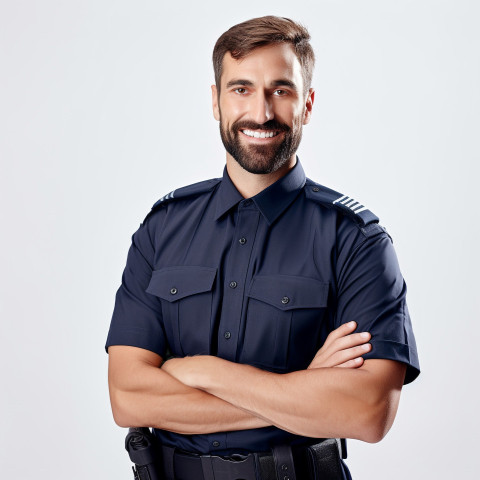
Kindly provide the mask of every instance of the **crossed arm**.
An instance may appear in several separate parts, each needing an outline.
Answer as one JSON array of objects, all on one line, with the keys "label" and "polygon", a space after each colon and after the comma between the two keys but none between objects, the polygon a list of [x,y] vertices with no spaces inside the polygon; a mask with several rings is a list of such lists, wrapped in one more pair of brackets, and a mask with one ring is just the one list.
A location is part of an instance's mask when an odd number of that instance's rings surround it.
[{"label": "crossed arm", "polygon": [[363,360],[360,356],[369,350],[369,334],[365,337],[353,332],[356,326],[354,321],[333,331],[306,370],[284,374],[273,374],[248,365],[237,364],[212,356],[200,356],[172,359],[162,364],[161,357],[152,352],[134,347],[122,346],[109,346],[109,382],[112,410],[116,423],[121,426],[148,426],[186,434],[208,433],[265,427],[272,425],[297,434],[319,438],[335,437],[360,439],[369,442],[377,442],[387,433],[393,422],[397,410],[406,367],[403,363],[386,360]]}]

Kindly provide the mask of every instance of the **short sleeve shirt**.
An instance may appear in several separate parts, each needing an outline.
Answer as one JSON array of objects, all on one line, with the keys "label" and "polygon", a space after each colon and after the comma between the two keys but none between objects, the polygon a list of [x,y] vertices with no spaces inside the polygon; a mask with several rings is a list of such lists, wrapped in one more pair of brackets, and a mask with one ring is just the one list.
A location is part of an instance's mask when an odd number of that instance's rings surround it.
[{"label": "short sleeve shirt", "polygon": [[[163,358],[170,354],[177,357],[205,354],[279,373],[306,369],[330,332],[344,323],[354,320],[358,323],[357,331],[370,331],[372,349],[363,359],[378,358],[395,360],[407,364],[405,383],[413,381],[420,372],[415,340],[406,301],[406,284],[401,274],[390,236],[378,223],[378,218],[357,201],[307,179],[298,157],[295,167],[283,177],[253,197],[246,199],[238,192],[224,168],[223,176],[176,190],[158,201],[133,236],[121,285],[117,292],[106,348],[112,345],[130,345],[153,351]],[[235,452],[267,451],[275,444],[288,443],[294,445],[315,443],[315,439],[295,435],[272,426],[266,428],[199,435],[186,435],[155,429],[155,433],[163,443],[197,453],[228,454]]]}]

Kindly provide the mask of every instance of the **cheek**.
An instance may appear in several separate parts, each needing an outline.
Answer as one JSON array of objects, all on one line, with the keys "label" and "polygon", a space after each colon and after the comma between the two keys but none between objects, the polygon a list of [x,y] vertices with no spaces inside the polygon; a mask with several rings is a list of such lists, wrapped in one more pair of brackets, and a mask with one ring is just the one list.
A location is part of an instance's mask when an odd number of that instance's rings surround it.
[{"label": "cheek", "polygon": [[302,103],[298,105],[297,105],[295,109],[295,114],[296,118],[300,118],[303,119],[306,109],[305,105]]},{"label": "cheek", "polygon": [[245,99],[238,99],[231,97],[224,97],[221,101],[221,106],[222,115],[227,118],[229,123],[233,123],[235,121],[248,114],[248,101]]},{"label": "cheek", "polygon": [[293,103],[284,103],[286,104],[279,103],[276,107],[275,112],[276,118],[284,123],[291,124],[289,125],[297,124],[300,118],[300,122],[303,121],[304,112],[304,108],[303,104]]},{"label": "cheek", "polygon": [[295,112],[295,113],[290,111],[288,114],[282,115],[275,115],[276,120],[283,124],[287,125],[291,128],[295,130],[296,130],[302,127],[303,123],[303,115],[299,112]]}]

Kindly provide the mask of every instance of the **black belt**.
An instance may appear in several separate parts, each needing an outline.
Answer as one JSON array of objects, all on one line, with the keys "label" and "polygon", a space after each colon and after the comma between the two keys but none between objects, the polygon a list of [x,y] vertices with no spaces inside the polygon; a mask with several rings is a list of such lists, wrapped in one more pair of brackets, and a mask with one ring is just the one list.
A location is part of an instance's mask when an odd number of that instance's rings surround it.
[{"label": "black belt", "polygon": [[346,458],[345,442],[338,439],[326,439],[315,445],[299,447],[291,447],[287,445],[274,446],[271,452],[261,452],[245,455],[235,454],[230,456],[202,455],[192,453],[176,448],[160,445],[154,435],[147,428],[131,428],[125,440],[125,446],[132,460],[135,464],[134,473],[135,479],[142,480],[319,480],[343,480],[344,476],[341,458]]},{"label": "black belt", "polygon": [[165,480],[313,480],[321,478],[323,480],[338,480],[343,478],[343,470],[341,466],[341,455],[337,439],[327,439],[319,444],[309,447],[296,447],[282,446],[274,447],[271,452],[251,453],[247,455],[234,455],[221,457],[213,455],[200,455],[194,454],[170,447],[162,446],[162,469]]}]

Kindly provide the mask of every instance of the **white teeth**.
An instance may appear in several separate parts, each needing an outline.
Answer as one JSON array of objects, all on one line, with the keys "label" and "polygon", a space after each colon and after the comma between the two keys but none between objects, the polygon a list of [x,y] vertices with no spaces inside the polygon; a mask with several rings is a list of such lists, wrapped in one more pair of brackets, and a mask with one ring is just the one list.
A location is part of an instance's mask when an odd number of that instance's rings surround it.
[{"label": "white teeth", "polygon": [[248,136],[250,136],[256,138],[270,138],[276,135],[274,132],[268,132],[262,131],[262,132],[247,130],[243,130],[243,133]]}]

